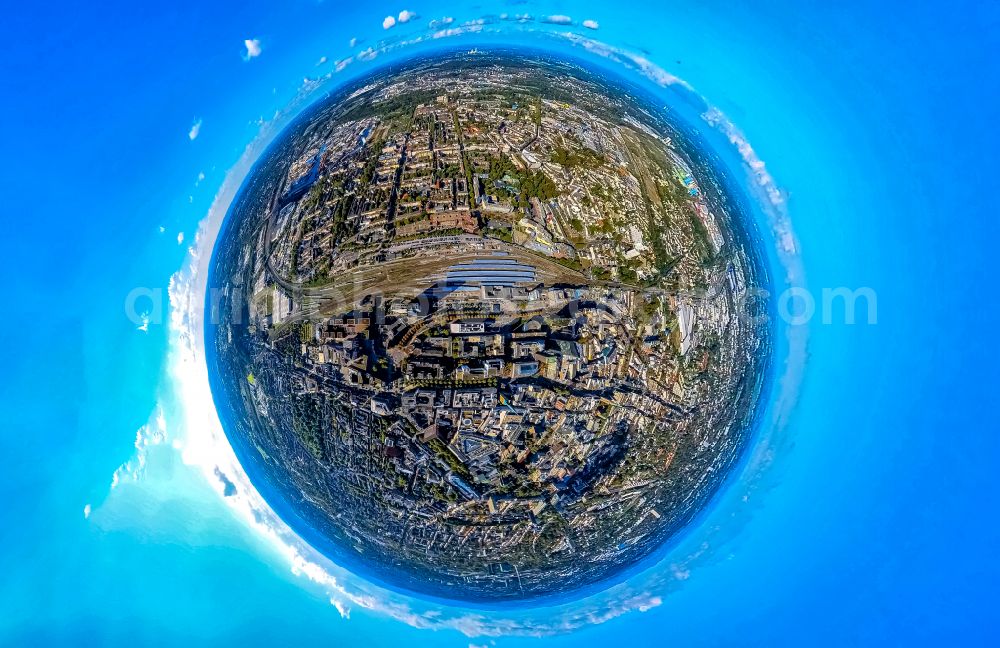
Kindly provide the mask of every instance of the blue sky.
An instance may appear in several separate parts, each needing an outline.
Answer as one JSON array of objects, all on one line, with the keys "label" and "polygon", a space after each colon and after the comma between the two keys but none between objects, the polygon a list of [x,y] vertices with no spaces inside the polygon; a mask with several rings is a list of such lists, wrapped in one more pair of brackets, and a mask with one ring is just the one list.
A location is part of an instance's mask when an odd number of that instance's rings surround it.
[{"label": "blue sky", "polygon": [[[167,290],[172,275],[190,266],[189,246],[226,178],[277,111],[286,109],[304,85],[353,55],[345,76],[414,50],[386,51],[367,64],[356,56],[381,40],[426,34],[429,20],[454,17],[451,27],[492,14],[569,15],[576,25],[534,27],[583,34],[648,60],[687,81],[737,125],[784,194],[809,287],[872,286],[879,294],[878,325],[809,325],[808,359],[791,420],[771,446],[773,463],[746,506],[720,510],[736,520],[722,537],[695,528],[691,542],[711,537],[711,554],[649,597],[658,603],[545,641],[558,644],[759,644],[996,643],[994,607],[998,445],[995,411],[997,302],[992,279],[997,227],[991,189],[996,175],[997,10],[983,3],[959,2],[940,8],[881,2],[807,3],[770,0],[762,3],[690,2],[468,4],[291,2],[108,4],[100,8],[62,4],[8,9],[0,33],[1,120],[6,125],[2,182],[12,318],[0,395],[5,415],[0,447],[8,461],[0,485],[7,512],[1,526],[0,642],[186,643],[342,642],[382,645],[430,641],[459,646],[540,643],[527,638],[468,636],[455,629],[425,630],[355,604],[345,620],[324,586],[292,571],[286,555],[239,518],[200,473],[186,418],[197,395],[177,387],[178,345],[166,320],[139,331],[121,306],[134,287]],[[533,35],[470,33],[453,42],[474,44],[505,39],[583,52]],[[419,16],[385,30],[382,22],[406,9]],[[259,41],[259,56],[248,57],[247,39]],[[108,487],[123,464],[121,486]]]}]

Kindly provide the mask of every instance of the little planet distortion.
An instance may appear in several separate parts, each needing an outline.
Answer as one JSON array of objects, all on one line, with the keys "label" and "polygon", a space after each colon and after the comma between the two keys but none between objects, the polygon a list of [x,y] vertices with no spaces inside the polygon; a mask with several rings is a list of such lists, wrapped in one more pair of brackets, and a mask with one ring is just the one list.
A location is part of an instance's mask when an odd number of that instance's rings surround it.
[{"label": "little planet distortion", "polygon": [[766,382],[771,335],[766,318],[756,317],[749,298],[769,282],[752,227],[724,172],[690,129],[638,88],[571,61],[499,50],[439,54],[371,74],[316,102],[280,135],[251,172],[227,215],[212,258],[206,335],[212,391],[227,435],[254,485],[293,529],[332,560],[380,583],[433,597],[484,603],[562,596],[608,581],[652,554],[704,507],[746,447]]}]

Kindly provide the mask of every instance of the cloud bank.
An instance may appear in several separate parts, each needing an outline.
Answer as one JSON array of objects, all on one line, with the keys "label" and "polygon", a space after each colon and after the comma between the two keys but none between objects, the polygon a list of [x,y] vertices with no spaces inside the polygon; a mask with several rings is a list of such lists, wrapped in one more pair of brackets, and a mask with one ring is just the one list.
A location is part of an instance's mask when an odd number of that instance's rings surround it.
[{"label": "cloud bank", "polygon": [[262,52],[261,42],[257,39],[246,39],[244,42],[245,49],[244,60],[248,61],[259,56]]}]

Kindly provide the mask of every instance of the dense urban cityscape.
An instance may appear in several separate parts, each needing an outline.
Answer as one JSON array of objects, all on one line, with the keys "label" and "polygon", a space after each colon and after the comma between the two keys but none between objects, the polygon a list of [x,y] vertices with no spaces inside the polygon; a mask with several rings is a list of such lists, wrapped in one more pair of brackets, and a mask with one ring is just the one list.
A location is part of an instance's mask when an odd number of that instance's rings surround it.
[{"label": "dense urban cityscape", "polygon": [[251,475],[263,480],[308,527],[307,537],[334,558],[387,583],[446,598],[508,601],[562,593],[606,579],[649,555],[697,512],[741,454],[764,380],[768,330],[750,316],[747,295],[766,281],[721,179],[676,127],[638,94],[572,64],[539,58],[470,52],[429,59],[360,82],[309,111],[280,138],[250,176],[230,214],[213,259],[213,385],[227,433]]}]

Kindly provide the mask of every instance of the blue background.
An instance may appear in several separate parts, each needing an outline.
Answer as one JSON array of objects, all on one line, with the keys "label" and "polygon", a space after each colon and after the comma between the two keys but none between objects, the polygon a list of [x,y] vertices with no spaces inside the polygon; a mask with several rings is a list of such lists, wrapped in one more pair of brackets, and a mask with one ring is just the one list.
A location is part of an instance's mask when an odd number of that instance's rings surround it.
[{"label": "blue background", "polygon": [[[344,621],[319,590],[297,577],[176,459],[159,457],[154,487],[139,482],[109,495],[110,476],[134,454],[134,435],[159,405],[168,337],[162,322],[141,333],[123,314],[124,297],[137,286],[166,288],[225,174],[257,132],[255,121],[286,105],[321,56],[344,57],[352,36],[370,44],[383,35],[382,17],[410,8],[426,19],[452,14],[459,21],[501,11],[564,14],[601,21],[594,38],[647,50],[649,58],[686,80],[739,125],[786,195],[810,289],[871,286],[878,294],[878,324],[810,325],[808,370],[768,489],[723,560],[699,568],[658,607],[544,641],[557,645],[997,644],[998,467],[996,242],[998,5],[958,1],[942,5],[882,2],[803,3],[769,0],[751,6],[733,2],[565,3],[480,6],[286,2],[193,3],[8,6],[0,28],[0,122],[6,126],[0,181],[7,261],[5,361],[0,380],[3,519],[0,532],[0,643],[328,642],[336,645],[485,644],[456,632],[419,630],[359,609]],[[261,38],[263,54],[243,61],[244,38]],[[538,644],[538,639],[499,637],[495,645]],[[194,119],[204,120],[198,138],[187,137]]]}]

